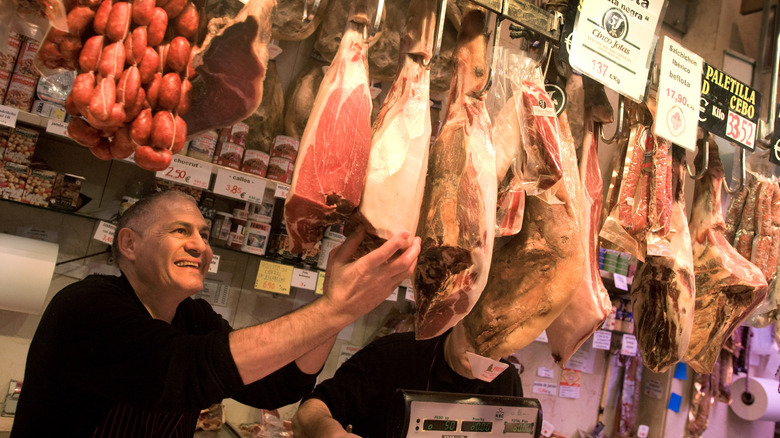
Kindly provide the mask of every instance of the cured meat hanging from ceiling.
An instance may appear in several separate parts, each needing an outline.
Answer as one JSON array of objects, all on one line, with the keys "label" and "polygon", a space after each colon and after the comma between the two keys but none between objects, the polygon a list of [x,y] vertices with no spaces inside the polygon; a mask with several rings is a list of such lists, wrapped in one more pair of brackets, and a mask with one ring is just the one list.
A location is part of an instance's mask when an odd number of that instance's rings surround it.
[{"label": "cured meat hanging from ceiling", "polygon": [[[418,0],[410,4],[407,21],[401,43],[399,69],[374,122],[371,149],[363,193],[358,211],[359,220],[366,224],[368,233],[376,243],[389,239],[393,234],[403,231],[416,232],[425,183],[431,137],[431,119],[429,105],[430,68],[423,65],[431,61],[435,24],[436,0]],[[369,243],[369,247],[378,246]]]},{"label": "cured meat hanging from ceiling", "polygon": [[[328,6],[329,0],[283,0],[277,6],[272,21],[272,35],[274,39],[286,41],[301,41],[306,39],[312,35],[322,21]],[[304,12],[312,19],[308,20],[302,19]],[[317,10],[313,10],[316,3],[318,5]]]},{"label": "cured meat hanging from ceiling", "polygon": [[[401,38],[408,16],[409,0],[395,0],[384,3],[383,15],[376,40],[369,48],[368,56],[370,76],[372,80],[379,81],[393,80],[399,67]],[[434,6],[434,16],[436,11]]]},{"label": "cured meat hanging from ceiling", "polygon": [[270,17],[276,4],[275,0],[250,0],[234,19],[216,35],[207,37],[202,48],[193,54],[192,65],[197,75],[192,81],[192,101],[190,109],[184,118],[188,128],[188,137],[205,131],[226,126],[245,119],[255,112],[262,100],[263,86],[268,58],[268,46],[271,36],[271,26]]},{"label": "cured meat hanging from ceiling", "polygon": [[673,145],[673,159],[671,167],[668,171],[672,178],[672,187],[669,192],[672,197],[671,210],[671,230],[664,238],[666,249],[653,255],[648,254],[645,261],[636,272],[631,288],[631,296],[637,342],[646,367],[657,373],[664,372],[672,365],[682,360],[688,348],[692,329],[696,288],[695,282],[691,240],[685,209],[685,201],[684,182],[686,178],[685,163],[685,153],[683,149]]},{"label": "cured meat hanging from ceiling", "polygon": [[474,305],[485,285],[489,268],[493,244],[496,201],[496,182],[495,159],[491,135],[491,127],[482,92],[486,83],[488,67],[486,57],[485,12],[475,9],[464,17],[454,55],[454,67],[445,122],[431,150],[417,234],[421,237],[421,251],[413,276],[415,300],[418,307],[416,317],[416,337],[421,340],[437,336],[453,326],[465,316]]},{"label": "cured meat hanging from ceiling", "polygon": [[292,242],[291,252],[296,253],[311,248],[321,240],[325,227],[331,224],[345,221],[359,204],[364,184],[366,169],[370,151],[371,132],[370,119],[372,102],[369,91],[367,61],[367,46],[363,36],[364,27],[368,25],[366,10],[366,1],[357,2],[351,13],[337,53],[321,84],[300,143],[299,154],[290,190],[285,203],[284,215],[287,229]]},{"label": "cured meat hanging from ceiling", "polygon": [[324,67],[328,66],[329,63],[314,53],[308,59],[306,64],[300,72],[294,82],[291,86],[292,92],[288,94],[287,100],[285,105],[284,124],[284,135],[300,140],[302,136],[306,126],[322,81],[325,75]]},{"label": "cured meat hanging from ceiling", "polygon": [[[724,237],[725,223],[722,212],[721,191],[724,181],[724,171],[716,143],[711,134],[708,140],[709,164],[704,176],[695,183],[693,204],[690,221],[690,229],[692,240],[696,293],[693,328],[685,360],[697,373],[711,373],[724,342],[761,302],[767,293],[767,283],[762,272],[737,252]],[[697,168],[701,168],[703,157],[703,146],[697,156]]]},{"label": "cured meat hanging from ceiling", "polygon": [[601,225],[603,186],[598,159],[598,144],[595,136],[591,113],[581,108],[572,107],[570,100],[566,112],[575,112],[582,111],[587,113],[581,157],[579,164],[579,175],[583,191],[581,213],[582,231],[580,235],[585,253],[585,267],[582,279],[570,302],[561,313],[546,329],[548,340],[548,346],[556,363],[562,367],[588,338],[602,325],[612,309],[610,297],[602,281],[599,271],[598,246],[598,233]]},{"label": "cured meat hanging from ceiling", "polygon": [[561,134],[560,152],[562,179],[548,191],[554,197],[551,204],[537,196],[527,196],[522,230],[494,252],[487,284],[477,303],[464,320],[467,336],[477,354],[495,359],[502,357],[531,343],[556,319],[571,301],[582,280],[586,258],[581,236],[582,231],[581,218],[582,192],[573,140],[570,134],[566,113],[558,117]]},{"label": "cured meat hanging from ceiling", "polygon": [[246,137],[246,148],[270,153],[276,136],[281,134],[283,130],[284,98],[276,62],[270,60],[267,67],[266,74],[263,84],[263,99],[257,110],[244,121],[249,127],[250,135]]}]

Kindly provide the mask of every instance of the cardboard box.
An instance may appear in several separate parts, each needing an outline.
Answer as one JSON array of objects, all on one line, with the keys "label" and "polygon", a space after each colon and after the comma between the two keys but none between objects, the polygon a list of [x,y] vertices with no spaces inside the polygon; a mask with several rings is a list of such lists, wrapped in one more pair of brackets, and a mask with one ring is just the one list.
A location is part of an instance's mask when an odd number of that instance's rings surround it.
[{"label": "cardboard box", "polygon": [[24,193],[26,184],[29,174],[29,166],[11,162],[5,162],[0,173],[0,195],[3,199],[7,199],[15,201],[21,201]]},{"label": "cardboard box", "polygon": [[10,134],[7,140],[6,148],[3,157],[4,160],[20,164],[29,164],[33,155],[39,136],[39,132],[33,129],[20,127],[16,127]]},{"label": "cardboard box", "polygon": [[38,206],[48,207],[57,175],[55,171],[39,169],[32,169],[28,177],[24,193],[21,201],[27,203]]}]

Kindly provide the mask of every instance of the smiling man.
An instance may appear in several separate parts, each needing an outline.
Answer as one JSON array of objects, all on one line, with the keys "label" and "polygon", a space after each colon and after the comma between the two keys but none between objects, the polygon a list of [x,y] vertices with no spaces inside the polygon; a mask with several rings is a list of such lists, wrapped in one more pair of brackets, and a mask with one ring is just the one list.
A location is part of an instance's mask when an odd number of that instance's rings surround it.
[{"label": "smiling man", "polygon": [[199,411],[228,397],[255,407],[271,409],[293,403],[310,392],[339,331],[381,303],[403,279],[411,275],[419,252],[419,238],[411,238],[407,232],[396,235],[376,250],[356,260],[351,260],[365,233],[361,229],[330,254],[323,296],[284,316],[256,326],[234,330],[205,301],[189,298],[200,290],[213,254],[208,242],[209,229],[193,198],[178,192],[163,192],[140,201],[128,210],[118,223],[114,251],[122,276],[90,276],[63,289],[48,304],[30,346],[22,389],[11,437],[66,436],[131,436],[156,437],[193,436]]}]

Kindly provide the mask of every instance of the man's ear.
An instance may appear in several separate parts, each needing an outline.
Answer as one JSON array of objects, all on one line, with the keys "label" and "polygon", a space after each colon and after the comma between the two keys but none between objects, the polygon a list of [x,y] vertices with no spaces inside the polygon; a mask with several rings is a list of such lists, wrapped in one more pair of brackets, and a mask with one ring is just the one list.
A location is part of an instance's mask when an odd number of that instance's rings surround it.
[{"label": "man's ear", "polygon": [[136,257],[135,253],[139,235],[129,228],[122,228],[117,233],[114,244],[116,244],[118,250],[123,257],[129,260],[134,261]]}]

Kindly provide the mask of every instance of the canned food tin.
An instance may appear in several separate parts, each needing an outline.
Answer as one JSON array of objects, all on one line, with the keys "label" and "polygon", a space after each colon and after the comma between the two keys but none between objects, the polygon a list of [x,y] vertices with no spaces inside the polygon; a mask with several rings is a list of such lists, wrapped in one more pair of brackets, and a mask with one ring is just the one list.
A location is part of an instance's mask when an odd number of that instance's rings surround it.
[{"label": "canned food tin", "polygon": [[204,161],[211,162],[215,152],[218,136],[217,131],[208,131],[193,138],[189,144],[187,154],[189,156]]},{"label": "canned food tin", "polygon": [[260,150],[248,149],[244,152],[244,156],[241,168],[242,171],[263,177],[266,177],[269,160],[269,154]]},{"label": "canned food tin", "polygon": [[299,141],[292,137],[279,135],[275,138],[273,147],[271,151],[271,157],[280,157],[285,158],[295,163],[299,147]]}]

